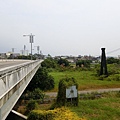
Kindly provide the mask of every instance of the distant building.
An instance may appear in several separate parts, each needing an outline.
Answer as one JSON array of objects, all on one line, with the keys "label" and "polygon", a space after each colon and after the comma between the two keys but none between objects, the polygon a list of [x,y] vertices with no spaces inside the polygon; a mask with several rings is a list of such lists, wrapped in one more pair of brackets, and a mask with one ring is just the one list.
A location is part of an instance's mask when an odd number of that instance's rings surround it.
[{"label": "distant building", "polygon": [[7,58],[15,58],[21,55],[19,54],[21,53],[15,53],[10,52],[6,53]]},{"label": "distant building", "polygon": [[15,58],[21,55],[19,54],[21,53],[12,53],[12,54]]},{"label": "distant building", "polygon": [[93,56],[88,55],[90,56],[84,55],[85,56],[78,55],[77,57],[75,56],[55,56],[54,59],[60,59],[60,58],[68,60],[70,63],[75,63],[80,60],[90,60],[94,63],[96,63],[100,61],[100,59],[101,61],[100,56],[97,57]]},{"label": "distant building", "polygon": [[6,53],[0,53],[0,59],[5,59],[6,57]]},{"label": "distant building", "polygon": [[120,59],[120,55],[118,55],[118,59]]},{"label": "distant building", "polygon": [[11,55],[13,53],[11,52],[7,52],[6,55],[8,59]]},{"label": "distant building", "polygon": [[20,56],[21,55],[28,56],[30,54],[28,52],[30,51],[26,50],[21,50]]}]

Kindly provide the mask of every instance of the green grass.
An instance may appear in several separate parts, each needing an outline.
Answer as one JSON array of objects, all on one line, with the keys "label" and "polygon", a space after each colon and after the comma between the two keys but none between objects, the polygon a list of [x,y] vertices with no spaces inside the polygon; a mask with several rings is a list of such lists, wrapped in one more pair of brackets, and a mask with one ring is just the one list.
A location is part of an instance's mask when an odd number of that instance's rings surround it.
[{"label": "green grass", "polygon": [[61,72],[57,71],[53,71],[53,72],[48,73],[53,76],[55,80],[55,88],[51,91],[57,91],[58,89],[59,80],[62,78],[64,78],[66,76],[70,77],[74,77],[77,81],[79,85],[78,88],[78,90],[82,90],[93,89],[110,88],[116,88],[120,87],[120,81],[111,81],[103,80],[99,80],[97,76],[95,76],[95,72],[93,71],[67,71]]},{"label": "green grass", "polygon": [[[101,94],[101,98],[97,98],[93,100],[89,99],[80,100],[79,98],[79,102],[78,106],[72,107],[74,106],[68,107],[67,107],[69,110],[75,113],[81,118],[86,118],[86,120],[120,120],[120,92],[106,92]],[[90,95],[94,95],[92,94],[94,93],[90,94]],[[41,110],[41,107],[40,108]]]},{"label": "green grass", "polygon": [[83,117],[87,119],[88,120],[119,120],[120,118],[120,98],[110,97],[111,98],[106,98],[91,100],[80,100],[79,102],[79,106],[77,107],[70,107],[69,109],[74,112],[80,117]]}]

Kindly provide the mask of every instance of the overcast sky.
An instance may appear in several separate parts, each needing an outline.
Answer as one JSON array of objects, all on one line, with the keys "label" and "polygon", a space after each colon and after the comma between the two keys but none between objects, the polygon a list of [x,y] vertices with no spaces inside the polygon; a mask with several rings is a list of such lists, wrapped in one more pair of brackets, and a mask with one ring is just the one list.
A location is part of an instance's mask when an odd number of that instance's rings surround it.
[{"label": "overcast sky", "polygon": [[[6,52],[11,51],[12,48],[15,48],[15,52],[20,52],[23,48],[25,44],[27,48],[30,51],[29,37],[23,37],[24,34],[30,35],[28,34],[35,34],[33,48],[34,46],[34,53],[37,51],[35,46],[39,46],[43,54],[49,54],[53,56],[58,55],[86,55],[99,56],[101,53],[101,47],[106,47],[106,53],[120,48],[120,0],[0,0],[0,52]],[[107,54],[110,56],[115,56],[120,55],[120,49],[119,51]]]}]

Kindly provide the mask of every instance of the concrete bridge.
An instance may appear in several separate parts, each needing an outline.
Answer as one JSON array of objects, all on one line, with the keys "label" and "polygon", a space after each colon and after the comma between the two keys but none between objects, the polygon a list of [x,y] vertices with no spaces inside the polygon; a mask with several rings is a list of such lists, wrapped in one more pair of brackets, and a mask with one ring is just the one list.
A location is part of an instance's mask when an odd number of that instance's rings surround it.
[{"label": "concrete bridge", "polygon": [[5,120],[8,115],[18,100],[21,95],[22,94],[29,83],[38,69],[41,65],[42,60],[31,61],[27,60],[0,60],[0,120]]}]

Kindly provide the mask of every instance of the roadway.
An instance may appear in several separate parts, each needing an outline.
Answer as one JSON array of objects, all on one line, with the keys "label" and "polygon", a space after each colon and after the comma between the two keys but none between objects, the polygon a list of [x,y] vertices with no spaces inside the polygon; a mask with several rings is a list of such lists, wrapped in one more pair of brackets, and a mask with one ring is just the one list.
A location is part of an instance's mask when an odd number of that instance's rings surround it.
[{"label": "roadway", "polygon": [[[100,93],[109,92],[116,91],[120,91],[120,88],[108,88],[106,89],[100,89],[92,90],[88,90],[78,91],[78,94],[87,94],[90,93],[88,94],[95,93]],[[51,97],[56,97],[57,96],[57,92],[46,92],[45,94]]]},{"label": "roadway", "polygon": [[7,72],[11,71],[16,68],[21,66],[25,66],[23,65],[33,62],[33,59],[32,61],[30,60],[25,60],[11,59],[12,60],[7,59],[5,60],[0,60],[0,76],[7,73]]},{"label": "roadway", "polygon": [[13,66],[19,65],[25,63],[30,62],[30,60],[13,60],[15,59],[11,60],[5,59],[7,60],[0,60],[0,70],[6,68]]}]

